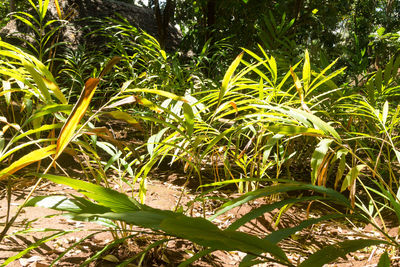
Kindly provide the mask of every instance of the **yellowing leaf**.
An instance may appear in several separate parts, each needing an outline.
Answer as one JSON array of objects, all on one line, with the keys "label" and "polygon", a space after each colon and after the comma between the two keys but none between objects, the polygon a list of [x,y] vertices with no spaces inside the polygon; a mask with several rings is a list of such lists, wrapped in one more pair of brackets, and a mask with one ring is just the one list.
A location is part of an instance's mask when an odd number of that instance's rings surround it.
[{"label": "yellowing leaf", "polygon": [[110,69],[121,60],[121,57],[116,56],[112,58],[103,69],[99,76],[100,80],[107,72],[109,72]]},{"label": "yellowing leaf", "polygon": [[116,110],[118,111],[114,111],[105,113],[107,115],[109,115],[118,120],[122,120],[126,122],[135,126],[135,128],[142,130],[143,130],[141,127],[139,122],[130,115],[127,113],[122,111]]},{"label": "yellowing leaf", "polygon": [[58,0],[54,0],[57,12],[59,19],[63,19],[61,9],[59,5],[59,4]]},{"label": "yellowing leaf", "polygon": [[294,71],[292,67],[290,67],[290,72],[294,81],[296,89],[298,93],[301,100],[303,101],[303,94],[302,85],[300,80],[297,75]]},{"label": "yellowing leaf", "polygon": [[311,112],[307,105],[305,104],[304,99],[304,95],[303,88],[302,84],[300,80],[294,71],[292,67],[290,67],[290,72],[293,78],[295,85],[297,91],[301,102],[302,107],[305,111],[310,112]]},{"label": "yellowing leaf", "polygon": [[317,146],[312,155],[311,162],[311,170],[312,168],[311,177],[311,183],[315,185],[318,177],[318,171],[325,158],[325,157],[328,152],[330,145],[333,141],[332,139],[322,139]]},{"label": "yellowing leaf", "polygon": [[136,99],[138,103],[149,108],[154,111],[158,113],[161,113],[162,111],[158,106],[149,100],[148,99],[137,96]]},{"label": "yellowing leaf", "polygon": [[94,94],[96,88],[100,81],[100,79],[96,78],[90,78],[85,84],[85,86],[77,103],[74,107],[71,113],[63,127],[58,138],[57,142],[57,146],[56,150],[55,159],[59,156],[68,144],[73,136],[78,124],[83,117]]},{"label": "yellowing leaf", "polygon": [[53,91],[54,95],[60,100],[62,104],[67,104],[68,102],[64,95],[59,88],[57,84],[49,80],[44,77],[42,77],[42,78],[44,82],[47,87],[48,88]]},{"label": "yellowing leaf", "polygon": [[305,53],[305,59],[303,69],[303,77],[304,90],[306,94],[309,88],[310,81],[311,75],[310,60],[308,50],[306,50]]},{"label": "yellowing leaf", "polygon": [[238,109],[236,103],[232,101],[230,101],[229,104],[235,109],[236,113],[238,113]]},{"label": "yellowing leaf", "polygon": [[3,180],[17,171],[33,163],[41,160],[55,153],[55,145],[52,145],[47,147],[35,150],[22,157],[18,160],[14,162],[8,167],[0,171],[0,180]]}]

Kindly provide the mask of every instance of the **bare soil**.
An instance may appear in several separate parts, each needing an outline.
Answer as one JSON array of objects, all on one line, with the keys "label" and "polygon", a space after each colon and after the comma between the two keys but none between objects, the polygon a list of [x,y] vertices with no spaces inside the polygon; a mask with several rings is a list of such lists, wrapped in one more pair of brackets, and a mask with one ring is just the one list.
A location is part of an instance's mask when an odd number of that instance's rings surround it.
[{"label": "bare soil", "polygon": [[[98,231],[79,245],[67,252],[55,266],[77,266],[102,249],[114,239],[111,233],[104,227],[94,223],[78,222],[69,220],[52,210],[38,207],[30,207],[25,209],[9,232],[10,236],[0,245],[0,265],[8,258],[17,254],[38,240],[53,233],[40,231],[45,228],[68,230],[78,230],[45,243],[7,266],[47,266],[70,246],[81,239]],[[382,237],[371,225],[354,225],[348,222],[326,221],[298,233],[291,238],[280,243],[281,247],[288,252],[293,263],[299,262],[323,246],[345,240],[371,236]],[[174,210],[179,198],[181,206],[186,206],[189,201],[195,198],[198,192],[181,186],[186,179],[171,171],[164,172],[158,174],[158,179],[149,180],[146,204],[156,208]],[[197,252],[200,248],[184,240],[172,240],[165,245],[155,248],[145,255],[142,266],[176,266],[181,262]],[[274,225],[275,216],[278,211],[266,214],[239,229],[261,237],[274,230],[297,225],[306,218],[306,205],[298,205],[291,208],[283,215],[278,225]],[[148,233],[141,233],[121,245],[112,248],[103,254],[103,259],[93,262],[89,266],[115,266],[123,260],[132,257],[154,242],[162,238]],[[335,263],[327,266],[376,266],[380,255],[384,252],[384,247],[372,247],[349,255],[344,259],[340,259]],[[224,252],[218,251],[196,262],[193,266],[237,266],[245,255],[240,252]],[[223,228],[252,209],[271,200],[260,200],[250,204],[244,205],[218,218],[215,222]],[[21,181],[12,189],[11,215],[23,201],[32,186],[33,181]],[[43,182],[34,195],[69,194],[78,194],[73,190],[65,186],[54,184],[50,182]],[[200,204],[194,205],[189,212],[193,216],[201,216],[205,212],[208,216],[219,203],[211,201],[205,207],[205,211]],[[4,188],[1,192],[0,209],[0,218],[3,226],[7,209],[6,194]],[[319,216],[325,212],[325,208],[314,206],[310,216]],[[37,229],[29,233],[11,234],[25,229]],[[390,234],[396,234],[397,228],[392,228]],[[263,264],[262,266],[278,266],[273,264]],[[393,266],[400,266],[398,259]],[[137,266],[132,263],[130,266]]]}]

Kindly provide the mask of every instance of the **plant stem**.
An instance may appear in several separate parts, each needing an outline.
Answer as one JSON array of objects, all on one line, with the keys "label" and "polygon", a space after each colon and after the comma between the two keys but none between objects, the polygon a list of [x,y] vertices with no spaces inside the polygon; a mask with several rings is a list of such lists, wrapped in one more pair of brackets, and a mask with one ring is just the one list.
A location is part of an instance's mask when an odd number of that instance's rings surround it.
[{"label": "plant stem", "polygon": [[[9,229],[14,223],[17,218],[26,204],[36,190],[39,185],[43,179],[42,177],[38,179],[38,180],[29,193],[25,199],[22,205],[19,206],[17,210],[15,215],[14,215],[9,222],[8,219],[3,230],[0,234],[0,243],[1,243],[7,233]],[[48,172],[55,162],[55,157],[44,172],[43,174],[45,174]]]}]

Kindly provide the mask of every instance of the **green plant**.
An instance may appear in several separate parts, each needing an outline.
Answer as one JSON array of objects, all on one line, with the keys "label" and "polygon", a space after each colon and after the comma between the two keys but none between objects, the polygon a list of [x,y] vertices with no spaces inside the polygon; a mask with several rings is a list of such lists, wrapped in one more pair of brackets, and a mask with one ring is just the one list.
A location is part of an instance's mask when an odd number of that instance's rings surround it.
[{"label": "green plant", "polygon": [[[325,220],[336,219],[346,216],[342,214],[332,214],[304,221],[296,227],[279,230],[271,233],[262,239],[252,235],[237,231],[240,226],[276,208],[282,207],[290,203],[315,200],[332,201],[350,208],[350,203],[340,194],[327,188],[298,183],[283,183],[279,185],[257,190],[226,202],[217,213],[208,219],[188,217],[180,213],[157,209],[141,204],[119,192],[89,183],[55,175],[40,175],[54,182],[69,185],[94,201],[79,197],[67,198],[63,196],[49,196],[35,197],[29,201],[28,206],[40,206],[68,212],[68,216],[78,220],[96,220],[100,218],[123,221],[130,224],[151,229],[155,233],[189,240],[207,248],[179,265],[186,266],[201,257],[215,250],[237,250],[247,253],[241,264],[246,266],[250,266],[264,262],[276,262],[286,266],[294,266],[277,243],[304,228]],[[245,215],[233,223],[226,230],[221,230],[210,222],[218,216],[237,206],[252,200],[277,193],[288,192],[295,190],[312,190],[325,196],[302,197],[297,199],[289,199],[271,204],[263,205]],[[373,239],[351,240],[325,247],[316,252],[298,266],[321,266],[349,253],[368,246],[382,244],[389,244],[385,241]],[[97,255],[85,261],[82,265],[86,265],[101,255]],[[128,259],[122,265],[130,262],[134,259]],[[163,243],[169,239],[162,239]]]},{"label": "green plant", "polygon": [[[70,111],[71,107],[67,105],[67,101],[46,66],[40,61],[34,57],[7,43],[0,42],[2,59],[1,64],[5,66],[0,71],[2,75],[11,77],[7,80],[7,85],[3,94],[11,98],[11,94],[23,93],[35,98],[36,110],[32,113],[33,107],[20,124],[13,123],[13,124],[8,123],[7,118],[3,118],[2,122],[6,124],[1,137],[2,142],[1,161],[8,159],[27,147],[31,145],[35,145],[40,148],[31,151],[0,171],[0,180],[9,179],[14,173],[30,164],[40,161],[50,156],[54,155],[52,162],[44,172],[47,173],[52,165],[56,165],[56,160],[72,139],[79,122],[82,119],[101,77],[119,60],[117,59],[111,60],[100,74],[99,78],[91,78],[85,83],[85,87],[79,100],[70,113],[70,117],[66,120],[64,125],[59,123],[55,123],[56,118],[64,119],[62,112]],[[1,241],[21,211],[24,205],[22,204],[11,219],[7,216],[4,228],[0,235]],[[58,116],[52,117],[53,123],[42,125],[47,119],[48,115],[56,112],[61,112]],[[56,146],[53,144],[56,138],[51,138],[54,134],[54,130],[62,127]],[[4,134],[10,128],[15,130],[8,141]],[[24,203],[29,199],[41,180],[40,178],[26,198]],[[40,138],[41,132],[48,132],[48,138]],[[17,83],[20,89],[12,90],[11,88]],[[60,104],[55,104],[53,97],[57,99]],[[23,138],[27,138],[29,142],[21,142]],[[31,138],[31,134],[36,134],[36,138]],[[25,130],[32,125],[33,129]]]},{"label": "green plant", "polygon": [[[32,0],[28,0],[30,5],[36,12],[36,16],[29,13],[20,11],[12,14],[13,17],[20,21],[33,31],[33,37],[26,33],[19,33],[15,35],[23,44],[27,46],[38,59],[48,65],[55,56],[55,48],[61,44],[58,40],[57,34],[63,25],[61,20],[50,20],[46,21],[46,15],[48,10],[49,0],[38,0],[38,6]],[[18,36],[18,34],[22,34],[23,37]]]}]

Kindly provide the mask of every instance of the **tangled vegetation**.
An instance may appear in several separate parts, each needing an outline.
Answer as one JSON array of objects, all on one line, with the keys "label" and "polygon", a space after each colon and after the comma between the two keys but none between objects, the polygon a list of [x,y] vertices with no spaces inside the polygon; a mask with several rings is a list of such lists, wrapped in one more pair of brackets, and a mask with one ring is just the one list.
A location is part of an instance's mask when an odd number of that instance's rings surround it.
[{"label": "tangled vegetation", "polygon": [[[193,20],[185,22],[183,45],[193,42],[194,56],[188,56],[184,48],[173,53],[163,49],[156,38],[120,19],[88,20],[88,35],[107,40],[94,50],[91,43],[72,48],[56,40],[64,24],[57,20],[45,20],[49,1],[28,1],[37,14],[22,12],[12,13],[13,17],[33,29],[35,42],[25,42],[20,45],[0,41],[1,108],[0,157],[0,180],[9,199],[19,178],[30,179],[36,182],[22,204],[12,214],[9,200],[7,215],[1,222],[0,240],[29,231],[10,233],[10,229],[24,208],[38,206],[60,211],[74,220],[101,223],[114,237],[107,247],[80,264],[84,266],[99,259],[113,246],[122,244],[144,230],[160,238],[136,255],[125,260],[117,266],[126,266],[131,263],[140,265],[146,253],[172,239],[183,239],[197,244],[198,252],[179,264],[184,267],[217,250],[244,252],[239,266],[251,266],[270,261],[285,266],[322,266],[350,253],[371,246],[381,246],[385,252],[379,257],[379,266],[386,266],[399,257],[399,233],[389,233],[387,223],[394,216],[397,227],[400,220],[400,98],[399,69],[400,63],[398,33],[387,33],[380,27],[370,35],[370,42],[364,44],[354,35],[357,51],[347,51],[342,43],[332,46],[333,53],[316,50],[317,44],[298,43],[295,32],[296,16],[289,20],[284,12],[278,21],[272,12],[263,15],[252,30],[259,38],[256,42],[249,37],[240,45],[240,39],[220,37],[221,31],[203,34]],[[330,219],[371,225],[381,234],[381,238],[367,236],[326,245],[296,261],[288,257],[291,251],[280,244],[282,240],[294,238],[299,231]],[[145,204],[147,185],[151,173],[164,163],[186,177],[186,184],[196,180],[198,195],[192,202],[185,204],[178,202],[173,210],[156,209]],[[320,217],[309,217],[296,226],[276,230],[261,236],[242,231],[240,227],[278,208],[279,217],[296,203],[302,203],[309,208],[315,203],[322,203],[329,211]],[[123,121],[135,130],[142,140],[139,144],[120,141],[102,124],[106,120]],[[269,199],[222,229],[214,223],[217,218],[235,208],[261,199]],[[69,186],[81,194],[33,196],[37,187],[44,180]],[[72,177],[57,161],[63,153],[79,158],[83,177]],[[4,266],[22,257],[41,244],[71,232],[53,229],[51,234],[1,263]],[[182,24],[185,19],[183,9],[188,9],[186,0],[177,5],[176,20]],[[196,217],[190,211],[195,202],[203,206],[203,213]],[[214,198],[219,200],[220,206],[210,209],[206,203]],[[226,187],[231,195],[221,196],[219,192]],[[84,238],[71,245],[70,249],[84,242]],[[250,1],[240,1],[240,6],[251,5]],[[329,42],[326,32],[320,42]],[[317,16],[318,10],[313,8],[311,16]],[[204,36],[211,37],[199,46]],[[364,21],[358,21],[359,33]],[[380,59],[375,70],[370,67]],[[65,253],[53,261],[57,263]],[[198,16],[200,10],[191,10]]]}]

